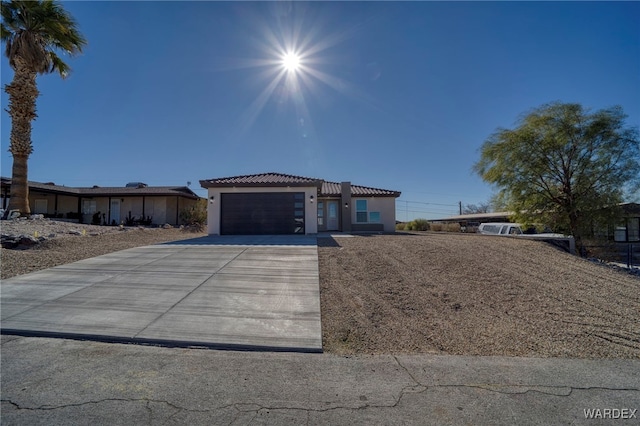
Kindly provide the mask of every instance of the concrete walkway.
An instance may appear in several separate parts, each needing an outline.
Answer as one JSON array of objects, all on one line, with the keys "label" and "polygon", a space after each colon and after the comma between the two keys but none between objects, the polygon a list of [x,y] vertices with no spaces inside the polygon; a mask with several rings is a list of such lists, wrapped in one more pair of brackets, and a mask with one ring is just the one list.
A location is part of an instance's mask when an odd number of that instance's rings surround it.
[{"label": "concrete walkway", "polygon": [[5,280],[0,293],[2,332],[22,335],[85,338],[114,342],[156,343],[179,346],[203,346],[232,349],[259,349],[285,351],[322,352],[317,245],[314,236],[236,237],[208,237],[125,250]]}]

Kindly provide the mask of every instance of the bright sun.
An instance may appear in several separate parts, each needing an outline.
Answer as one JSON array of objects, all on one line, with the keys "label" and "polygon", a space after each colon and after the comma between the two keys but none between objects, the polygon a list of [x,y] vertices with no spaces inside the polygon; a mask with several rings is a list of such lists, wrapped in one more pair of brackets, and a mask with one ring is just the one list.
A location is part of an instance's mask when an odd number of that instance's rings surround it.
[{"label": "bright sun", "polygon": [[285,69],[290,72],[294,72],[298,70],[300,66],[300,60],[299,56],[292,52],[287,52],[284,56],[282,60],[282,63]]}]

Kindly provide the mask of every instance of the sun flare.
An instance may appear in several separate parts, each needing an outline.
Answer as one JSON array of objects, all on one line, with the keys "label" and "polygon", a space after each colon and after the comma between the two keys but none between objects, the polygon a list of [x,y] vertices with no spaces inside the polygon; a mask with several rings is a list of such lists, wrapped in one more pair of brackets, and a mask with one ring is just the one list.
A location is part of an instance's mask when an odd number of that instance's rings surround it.
[{"label": "sun flare", "polygon": [[[300,131],[301,137],[310,140],[314,132],[314,126],[308,103],[314,97],[323,97],[323,86],[339,93],[373,105],[372,99],[349,81],[331,73],[334,67],[340,64],[331,59],[334,49],[350,36],[351,32],[347,29],[341,31],[325,33],[325,20],[319,19],[308,23],[305,18],[307,7],[304,2],[290,2],[292,6],[283,11],[277,10],[278,21],[274,23],[257,16],[253,26],[257,29],[254,46],[257,54],[255,57],[240,59],[228,69],[252,68],[261,69],[254,77],[263,86],[254,99],[242,114],[238,128],[244,132],[251,128],[264,111],[273,107],[280,113],[288,113],[291,106],[295,115],[296,129]],[[273,2],[272,5],[282,5],[286,2]]]},{"label": "sun flare", "polygon": [[300,57],[296,54],[292,52],[287,52],[284,56],[282,60],[282,64],[285,69],[290,72],[294,72],[298,70],[300,67]]}]

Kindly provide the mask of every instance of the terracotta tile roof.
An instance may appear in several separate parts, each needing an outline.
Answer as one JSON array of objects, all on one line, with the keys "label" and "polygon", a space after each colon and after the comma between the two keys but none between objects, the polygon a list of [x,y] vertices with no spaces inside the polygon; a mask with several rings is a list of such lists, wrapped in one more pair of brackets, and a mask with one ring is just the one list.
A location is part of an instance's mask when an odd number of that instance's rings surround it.
[{"label": "terracotta tile roof", "polygon": [[[351,195],[356,197],[359,196],[388,196],[399,197],[401,192],[395,191],[368,187],[356,185],[351,185]],[[341,184],[333,182],[323,182],[322,190],[320,195],[325,196],[341,196]]]},{"label": "terracotta tile roof", "polygon": [[[329,182],[320,179],[305,177],[276,173],[263,173],[257,174],[209,179],[199,181],[204,188],[215,187],[234,187],[232,186],[245,187],[292,186],[317,186],[320,190],[320,196],[340,196],[341,192],[341,183]],[[352,196],[379,196],[400,197],[400,192],[396,191],[367,187],[355,185],[351,185],[351,192]]]},{"label": "terracotta tile roof", "polygon": [[201,180],[200,183],[204,188],[215,187],[244,186],[254,186],[258,187],[263,186],[316,186],[320,187],[322,180],[320,179],[283,174],[270,172],[270,173],[255,174],[211,179]]}]

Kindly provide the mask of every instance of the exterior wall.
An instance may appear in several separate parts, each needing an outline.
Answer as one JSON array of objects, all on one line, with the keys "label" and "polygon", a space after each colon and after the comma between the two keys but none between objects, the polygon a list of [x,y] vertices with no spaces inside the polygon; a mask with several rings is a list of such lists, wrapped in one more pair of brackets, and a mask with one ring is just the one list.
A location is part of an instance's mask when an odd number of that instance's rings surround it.
[{"label": "exterior wall", "polygon": [[141,217],[143,210],[143,204],[142,197],[121,197],[124,201],[121,202],[121,212],[120,217],[122,221],[123,221],[129,217],[129,213],[131,213],[131,217]]},{"label": "exterior wall", "polygon": [[[32,214],[45,214],[49,215],[54,214],[55,208],[55,195],[53,194],[40,193],[32,191],[30,191],[29,196],[29,206]],[[37,201],[41,200],[46,200],[47,207],[45,211],[40,211],[36,209],[36,205],[38,205]]]},{"label": "exterior wall", "polygon": [[[142,218],[143,197],[131,197],[115,196],[113,197],[103,197],[81,198],[84,200],[91,200],[96,202],[96,211],[105,215],[104,219],[109,222],[113,219],[114,215],[110,215],[110,199],[121,199],[119,216],[121,222],[125,222],[131,210],[131,217]],[[166,201],[167,197],[162,196],[160,197],[144,197],[144,217],[152,216],[152,224],[162,225],[166,222]],[[93,214],[83,211],[83,219],[84,223],[91,223]],[[70,211],[77,211],[77,198],[73,203],[74,205]],[[84,210],[84,201],[83,201],[80,208]],[[68,206],[71,207],[71,202]],[[175,224],[173,220],[171,223]]]},{"label": "exterior wall", "polygon": [[[33,214],[45,214],[50,216],[61,215],[66,218],[66,214],[70,212],[77,212],[77,197],[57,194],[43,193],[35,191],[30,191],[29,196],[29,204]],[[46,211],[37,211],[36,206],[41,207],[40,200],[46,200]],[[56,196],[57,198],[57,209],[56,206]]]},{"label": "exterior wall", "polygon": [[[315,234],[318,232],[317,223],[317,195],[318,191],[317,187],[299,187],[235,187],[213,188],[208,188],[207,223],[208,234],[213,235],[220,235],[220,218],[221,194],[226,193],[289,192],[305,192],[305,234]],[[212,203],[211,200],[212,195],[214,199]],[[313,202],[311,202],[311,196],[313,196]]]},{"label": "exterior wall", "polygon": [[166,201],[165,214],[166,223],[174,225],[178,225],[177,219],[178,205],[178,201],[179,203],[178,197],[167,197]]},{"label": "exterior wall", "polygon": [[341,203],[340,201],[341,220],[340,229],[344,232],[351,232],[353,228],[353,221],[351,216],[352,202],[351,187],[351,183],[347,181],[341,183]]},{"label": "exterior wall", "polygon": [[[395,216],[395,207],[396,201],[395,197],[353,197],[349,207],[351,211],[350,217],[355,231],[361,223],[357,222],[357,211],[356,206],[357,200],[367,200],[368,208],[368,212],[380,212],[380,224],[382,225],[384,232],[394,232],[396,219]],[[373,229],[368,222],[367,226],[360,226],[360,230],[373,230]]]},{"label": "exterior wall", "polygon": [[77,212],[78,208],[78,198],[74,196],[58,195],[58,213],[63,214],[66,219],[68,213],[73,213]]},{"label": "exterior wall", "polygon": [[[52,217],[56,216],[65,219],[77,218],[79,208],[83,223],[91,224],[93,217],[93,213],[83,211],[85,206],[82,201],[86,200],[95,202],[95,212],[101,212],[101,222],[103,213],[105,216],[105,220],[109,223],[110,198],[121,200],[120,209],[120,221],[124,222],[131,210],[132,217],[140,218],[143,214],[143,196],[98,196],[94,197],[88,196],[56,194],[31,190],[29,194],[29,203],[32,213],[44,214]],[[198,200],[174,196],[158,196],[150,195],[144,197],[144,217],[151,216],[153,225],[162,225],[166,223],[173,225],[179,225],[179,211],[184,208],[195,204]],[[37,211],[36,205],[41,208],[46,200],[46,211]],[[3,198],[0,203],[8,203],[9,197]],[[72,216],[68,217],[70,212]]]},{"label": "exterior wall", "polygon": [[[103,221],[103,217],[105,221],[108,220],[109,210],[110,208],[109,203],[109,199],[108,197],[102,198],[103,197],[97,198],[96,196],[97,211],[100,212],[100,222],[102,225]],[[91,223],[92,217],[90,217],[88,222],[86,223]]]},{"label": "exterior wall", "polygon": [[[145,200],[145,216],[151,216],[152,220],[152,224],[159,225],[164,225],[165,223],[169,223],[167,216],[167,197],[147,197]],[[171,219],[171,224],[175,224],[175,217]]]},{"label": "exterior wall", "polygon": [[[82,197],[80,206],[82,215],[82,221],[87,224],[91,224],[93,219],[93,214],[96,212],[100,212],[100,224],[102,224],[102,214],[106,215],[105,216],[105,220],[108,220],[109,210],[109,199],[105,197]],[[91,201],[95,202],[95,211],[89,209],[87,202],[91,202]],[[77,203],[76,205],[73,211],[77,211]]]}]

